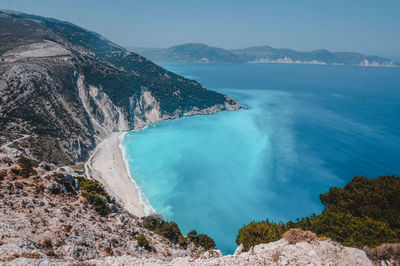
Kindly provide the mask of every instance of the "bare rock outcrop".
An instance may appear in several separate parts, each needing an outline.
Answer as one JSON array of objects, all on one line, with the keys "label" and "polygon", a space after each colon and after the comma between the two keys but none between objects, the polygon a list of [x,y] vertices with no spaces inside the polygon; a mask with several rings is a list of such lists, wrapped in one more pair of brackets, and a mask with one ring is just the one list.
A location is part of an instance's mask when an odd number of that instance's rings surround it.
[{"label": "bare rock outcrop", "polygon": [[[174,258],[182,256],[192,256],[204,250],[200,247],[196,247],[193,243],[189,242],[184,246],[174,243],[160,235],[148,230],[143,227],[141,219],[131,214],[118,205],[113,199],[102,198],[103,204],[111,209],[103,215],[96,209],[97,203],[91,203],[80,188],[79,180],[64,172],[50,170],[42,164],[29,165],[30,161],[21,162],[9,157],[0,157],[0,265],[47,265],[66,265],[81,261],[96,260],[103,257],[112,257],[128,256],[155,261],[167,262]],[[139,235],[144,236],[148,242],[148,246],[141,246],[136,239]]]}]

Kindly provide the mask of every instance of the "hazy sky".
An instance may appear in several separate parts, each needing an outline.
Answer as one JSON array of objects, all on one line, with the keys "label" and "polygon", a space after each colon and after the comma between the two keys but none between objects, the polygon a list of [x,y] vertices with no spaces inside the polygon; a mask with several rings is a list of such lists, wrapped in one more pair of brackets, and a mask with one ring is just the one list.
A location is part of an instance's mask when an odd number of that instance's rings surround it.
[{"label": "hazy sky", "polygon": [[96,32],[123,46],[154,47],[165,47],[190,42],[197,42],[227,48],[240,48],[266,44],[279,48],[285,47],[300,50],[309,50],[323,48],[335,51],[341,50],[356,51],[364,53],[400,57],[400,0],[277,0],[273,1],[263,0],[225,0],[144,0],[140,1],[130,0],[0,0],[0,8],[10,8],[33,14],[47,16],[69,21]]}]

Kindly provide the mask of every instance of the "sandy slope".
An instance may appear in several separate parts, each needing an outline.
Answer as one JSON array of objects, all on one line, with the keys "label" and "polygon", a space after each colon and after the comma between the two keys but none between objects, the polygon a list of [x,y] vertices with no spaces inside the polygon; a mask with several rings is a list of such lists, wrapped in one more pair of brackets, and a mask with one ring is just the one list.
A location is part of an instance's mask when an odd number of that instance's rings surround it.
[{"label": "sandy slope", "polygon": [[120,147],[119,148],[120,141],[119,137],[121,133],[115,133],[103,140],[96,148],[86,165],[86,174],[100,181],[105,187],[108,192],[117,199],[118,202],[122,203],[126,210],[135,215],[140,217],[146,215],[144,207],[140,199],[141,196],[140,191],[130,177],[127,171]]}]

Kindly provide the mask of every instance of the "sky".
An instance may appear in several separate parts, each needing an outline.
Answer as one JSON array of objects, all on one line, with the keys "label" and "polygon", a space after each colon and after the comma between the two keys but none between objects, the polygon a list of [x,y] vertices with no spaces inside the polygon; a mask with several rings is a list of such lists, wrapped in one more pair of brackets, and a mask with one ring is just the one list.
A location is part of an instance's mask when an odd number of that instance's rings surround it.
[{"label": "sky", "polygon": [[9,8],[28,13],[65,20],[99,33],[117,44],[128,47],[168,47],[184,43],[201,43],[224,48],[244,48],[250,46],[269,45],[276,48],[289,48],[305,51],[324,48],[333,51],[350,51],[400,58],[400,0],[274,0],[200,0],[196,1],[192,0],[72,0],[0,0],[0,8]]}]

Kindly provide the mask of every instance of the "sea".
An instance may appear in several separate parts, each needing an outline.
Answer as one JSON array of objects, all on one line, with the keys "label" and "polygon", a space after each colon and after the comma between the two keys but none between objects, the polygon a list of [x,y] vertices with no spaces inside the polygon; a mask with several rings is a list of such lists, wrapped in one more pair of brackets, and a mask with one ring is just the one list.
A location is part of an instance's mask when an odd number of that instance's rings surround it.
[{"label": "sea", "polygon": [[192,230],[211,236],[224,254],[232,254],[237,246],[235,242],[238,231],[241,227],[253,221],[268,220],[276,222],[285,222],[323,211],[318,195],[328,192],[331,187],[342,187],[355,176],[374,178],[384,175],[400,175],[400,68],[282,64],[230,64],[160,63],[166,69],[199,82],[207,88],[234,97],[247,107],[243,110],[222,112],[212,115],[195,116],[160,122],[138,132],[132,131],[125,135],[123,142],[127,161],[132,176],[154,210],[168,220],[175,221],[185,235]]}]

